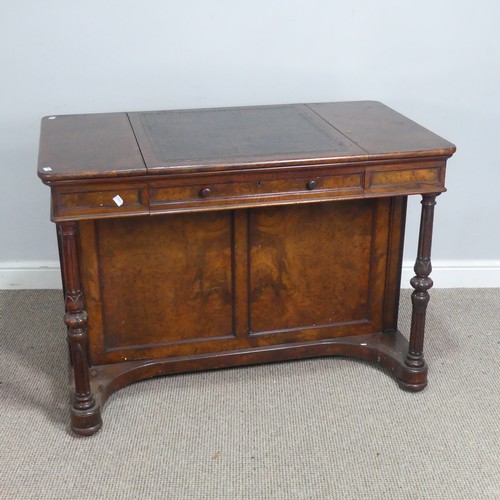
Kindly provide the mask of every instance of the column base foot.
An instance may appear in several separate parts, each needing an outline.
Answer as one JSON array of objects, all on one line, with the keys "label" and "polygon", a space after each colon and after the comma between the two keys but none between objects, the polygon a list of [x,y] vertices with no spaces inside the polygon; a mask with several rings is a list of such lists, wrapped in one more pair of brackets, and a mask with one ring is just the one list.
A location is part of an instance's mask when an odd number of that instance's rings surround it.
[{"label": "column base foot", "polygon": [[424,362],[423,366],[419,367],[420,368],[409,367],[406,365],[399,375],[397,379],[398,384],[400,388],[406,391],[411,392],[418,392],[424,390],[428,384],[427,374],[428,370],[427,364]]},{"label": "column base foot", "polygon": [[400,388],[406,391],[411,392],[419,392],[425,389],[427,385],[428,385],[427,380],[425,382],[418,384],[413,384],[407,383],[401,380],[398,380],[398,384]]},{"label": "column base foot", "polygon": [[72,407],[70,411],[71,419],[71,429],[75,434],[85,436],[91,436],[100,430],[102,426],[101,409],[97,402],[95,405],[87,410],[79,410]]}]

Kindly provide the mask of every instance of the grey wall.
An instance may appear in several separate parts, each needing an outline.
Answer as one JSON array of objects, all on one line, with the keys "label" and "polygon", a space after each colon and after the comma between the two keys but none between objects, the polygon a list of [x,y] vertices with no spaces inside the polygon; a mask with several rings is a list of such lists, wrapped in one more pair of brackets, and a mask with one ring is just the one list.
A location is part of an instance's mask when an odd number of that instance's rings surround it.
[{"label": "grey wall", "polygon": [[[485,0],[473,3],[453,0],[406,2],[399,0],[318,1],[226,0],[169,2],[158,0],[23,1],[3,0],[1,13],[0,144],[1,193],[0,204],[0,261],[57,260],[54,229],[49,221],[49,191],[35,176],[40,116],[54,114],[364,99],[380,100],[457,144],[458,152],[448,165],[448,192],[437,200],[434,259],[500,259],[498,228],[500,170],[498,156],[500,105],[500,2]],[[409,233],[405,257],[414,258],[418,220],[418,199],[409,205]]]}]

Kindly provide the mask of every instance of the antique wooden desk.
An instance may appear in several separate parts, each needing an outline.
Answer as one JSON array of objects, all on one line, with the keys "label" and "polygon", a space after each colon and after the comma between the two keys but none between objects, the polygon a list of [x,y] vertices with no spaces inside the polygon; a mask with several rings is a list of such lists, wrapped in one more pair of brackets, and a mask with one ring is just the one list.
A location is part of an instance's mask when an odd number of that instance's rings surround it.
[{"label": "antique wooden desk", "polygon": [[[42,120],[38,175],[52,190],[52,220],[57,224],[74,390],[71,412],[72,430],[87,436],[101,428],[101,407],[112,392],[132,382],[158,375],[326,355],[345,355],[373,361],[389,370],[404,389],[419,391],[427,385],[427,367],[423,357],[424,327],[431,268],[431,238],[435,197],[444,190],[446,160],[455,152],[453,145],[376,101],[215,109],[53,116]],[[422,194],[422,214],[413,288],[413,312],[409,343],[397,329],[398,305],[407,194]]]}]

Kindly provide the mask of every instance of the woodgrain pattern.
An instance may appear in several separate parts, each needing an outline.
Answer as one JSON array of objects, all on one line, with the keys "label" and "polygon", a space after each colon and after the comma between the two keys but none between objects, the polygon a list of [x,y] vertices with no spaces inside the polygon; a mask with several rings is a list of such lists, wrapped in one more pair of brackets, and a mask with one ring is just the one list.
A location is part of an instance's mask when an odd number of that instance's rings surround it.
[{"label": "woodgrain pattern", "polygon": [[93,334],[102,338],[101,350],[108,352],[123,348],[140,350],[142,345],[150,347],[202,338],[232,336],[234,332],[233,324],[232,239],[233,226],[231,212],[193,215],[190,217],[180,215],[167,217],[114,219],[95,221],[95,249],[90,250],[99,263],[96,276],[86,282],[89,291],[89,310],[101,309],[102,324],[96,324]]},{"label": "woodgrain pattern", "polygon": [[369,319],[369,288],[374,202],[344,202],[332,204],[314,204],[297,207],[278,207],[253,211],[250,229],[250,259],[251,329],[252,333],[303,327],[316,327]]},{"label": "woodgrain pattern", "polygon": [[147,174],[147,170],[145,166],[126,113],[116,113],[104,114],[69,115],[61,115],[43,118],[42,122],[38,166],[38,175],[45,181],[50,182],[72,178],[84,178],[88,179]]},{"label": "woodgrain pattern", "polygon": [[[38,176],[52,189],[52,220],[57,222],[67,313],[65,317],[73,365],[74,395],[71,411],[73,431],[87,436],[101,426],[100,407],[112,392],[135,381],[158,375],[325,355],[344,355],[369,360],[388,370],[404,390],[419,391],[427,385],[427,366],[423,357],[425,318],[428,298],[434,198],[445,190],[446,163],[456,147],[380,103],[368,101],[356,103],[332,103],[54,117],[43,119]],[[413,287],[413,312],[409,343],[397,329],[398,307],[407,195],[423,195],[422,219]]]},{"label": "woodgrain pattern", "polygon": [[[397,161],[384,164],[377,162],[333,169],[329,166],[311,166],[289,169],[285,171],[274,168],[246,171],[242,173],[224,172],[217,174],[193,174],[177,176],[144,176],[139,184],[135,178],[128,178],[120,183],[86,182],[83,187],[81,183],[73,182],[53,186],[52,207],[52,220],[56,221],[124,217],[146,214],[193,212],[276,205],[352,199],[374,198],[412,194],[444,192],[445,161],[437,159],[429,160],[418,159],[410,162]],[[114,199],[118,194],[123,203],[119,206]]]},{"label": "woodgrain pattern", "polygon": [[307,105],[334,127],[339,130],[348,138],[361,146],[366,153],[373,156],[377,155],[395,158],[412,156],[451,155],[455,149],[454,145],[385,105],[376,101],[360,101],[356,102],[324,103],[311,104]]},{"label": "woodgrain pattern", "polygon": [[83,179],[92,179],[151,174],[171,175],[182,172],[217,172],[226,170],[315,165],[328,163],[334,168],[345,163],[431,157],[448,158],[455,152],[455,146],[388,107],[375,101],[305,104],[193,110],[159,111],[86,115],[63,115],[42,120],[38,174],[45,183]]},{"label": "woodgrain pattern", "polygon": [[120,216],[136,215],[149,213],[148,192],[148,187],[146,183],[128,182],[124,183],[99,183],[83,187],[79,185],[67,185],[54,190],[52,199],[53,213],[56,217],[73,220],[82,218]]},{"label": "woodgrain pattern", "polygon": [[[253,176],[247,180],[233,181],[229,179],[225,182],[213,182],[207,178],[201,183],[189,184],[182,186],[177,185],[173,187],[166,183],[155,183],[151,185],[151,205],[155,207],[197,202],[204,198],[208,202],[213,199],[228,199],[239,197],[258,196],[260,199],[265,196],[276,194],[291,193],[295,192],[302,195],[306,195],[313,190],[317,193],[322,190],[342,191],[349,192],[362,188],[362,173],[339,175],[329,175],[324,171],[316,170],[311,172],[306,176],[302,175],[289,178],[280,178],[276,176],[262,175],[257,177]],[[308,183],[314,181],[314,186]],[[206,188],[209,192],[203,192]]]},{"label": "woodgrain pattern", "polygon": [[403,214],[399,204],[389,198],[304,205],[297,207],[269,207],[257,210],[199,214],[195,217],[183,215],[80,222],[82,236],[86,243],[81,250],[84,289],[86,293],[93,365],[135,359],[160,358],[226,350],[245,349],[288,342],[311,341],[341,336],[358,335],[382,331],[384,314],[388,315],[391,324],[397,320],[397,303],[384,313],[384,298],[390,285],[394,291],[399,287],[397,269],[389,266],[388,256],[391,251],[400,256],[402,241],[398,231]]}]

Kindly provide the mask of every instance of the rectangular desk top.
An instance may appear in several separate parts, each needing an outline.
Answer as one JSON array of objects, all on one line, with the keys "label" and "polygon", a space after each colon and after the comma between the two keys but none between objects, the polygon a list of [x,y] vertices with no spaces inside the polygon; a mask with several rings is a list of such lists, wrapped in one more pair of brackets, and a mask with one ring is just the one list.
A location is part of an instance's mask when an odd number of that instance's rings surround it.
[{"label": "rectangular desk top", "polygon": [[164,111],[48,116],[42,119],[38,174],[46,184],[87,179],[105,179],[156,174],[164,175],[194,172],[205,173],[226,170],[246,170],[255,168],[321,164],[332,167],[366,161],[450,157],[455,150],[455,146],[379,102],[362,101],[350,102]]}]

